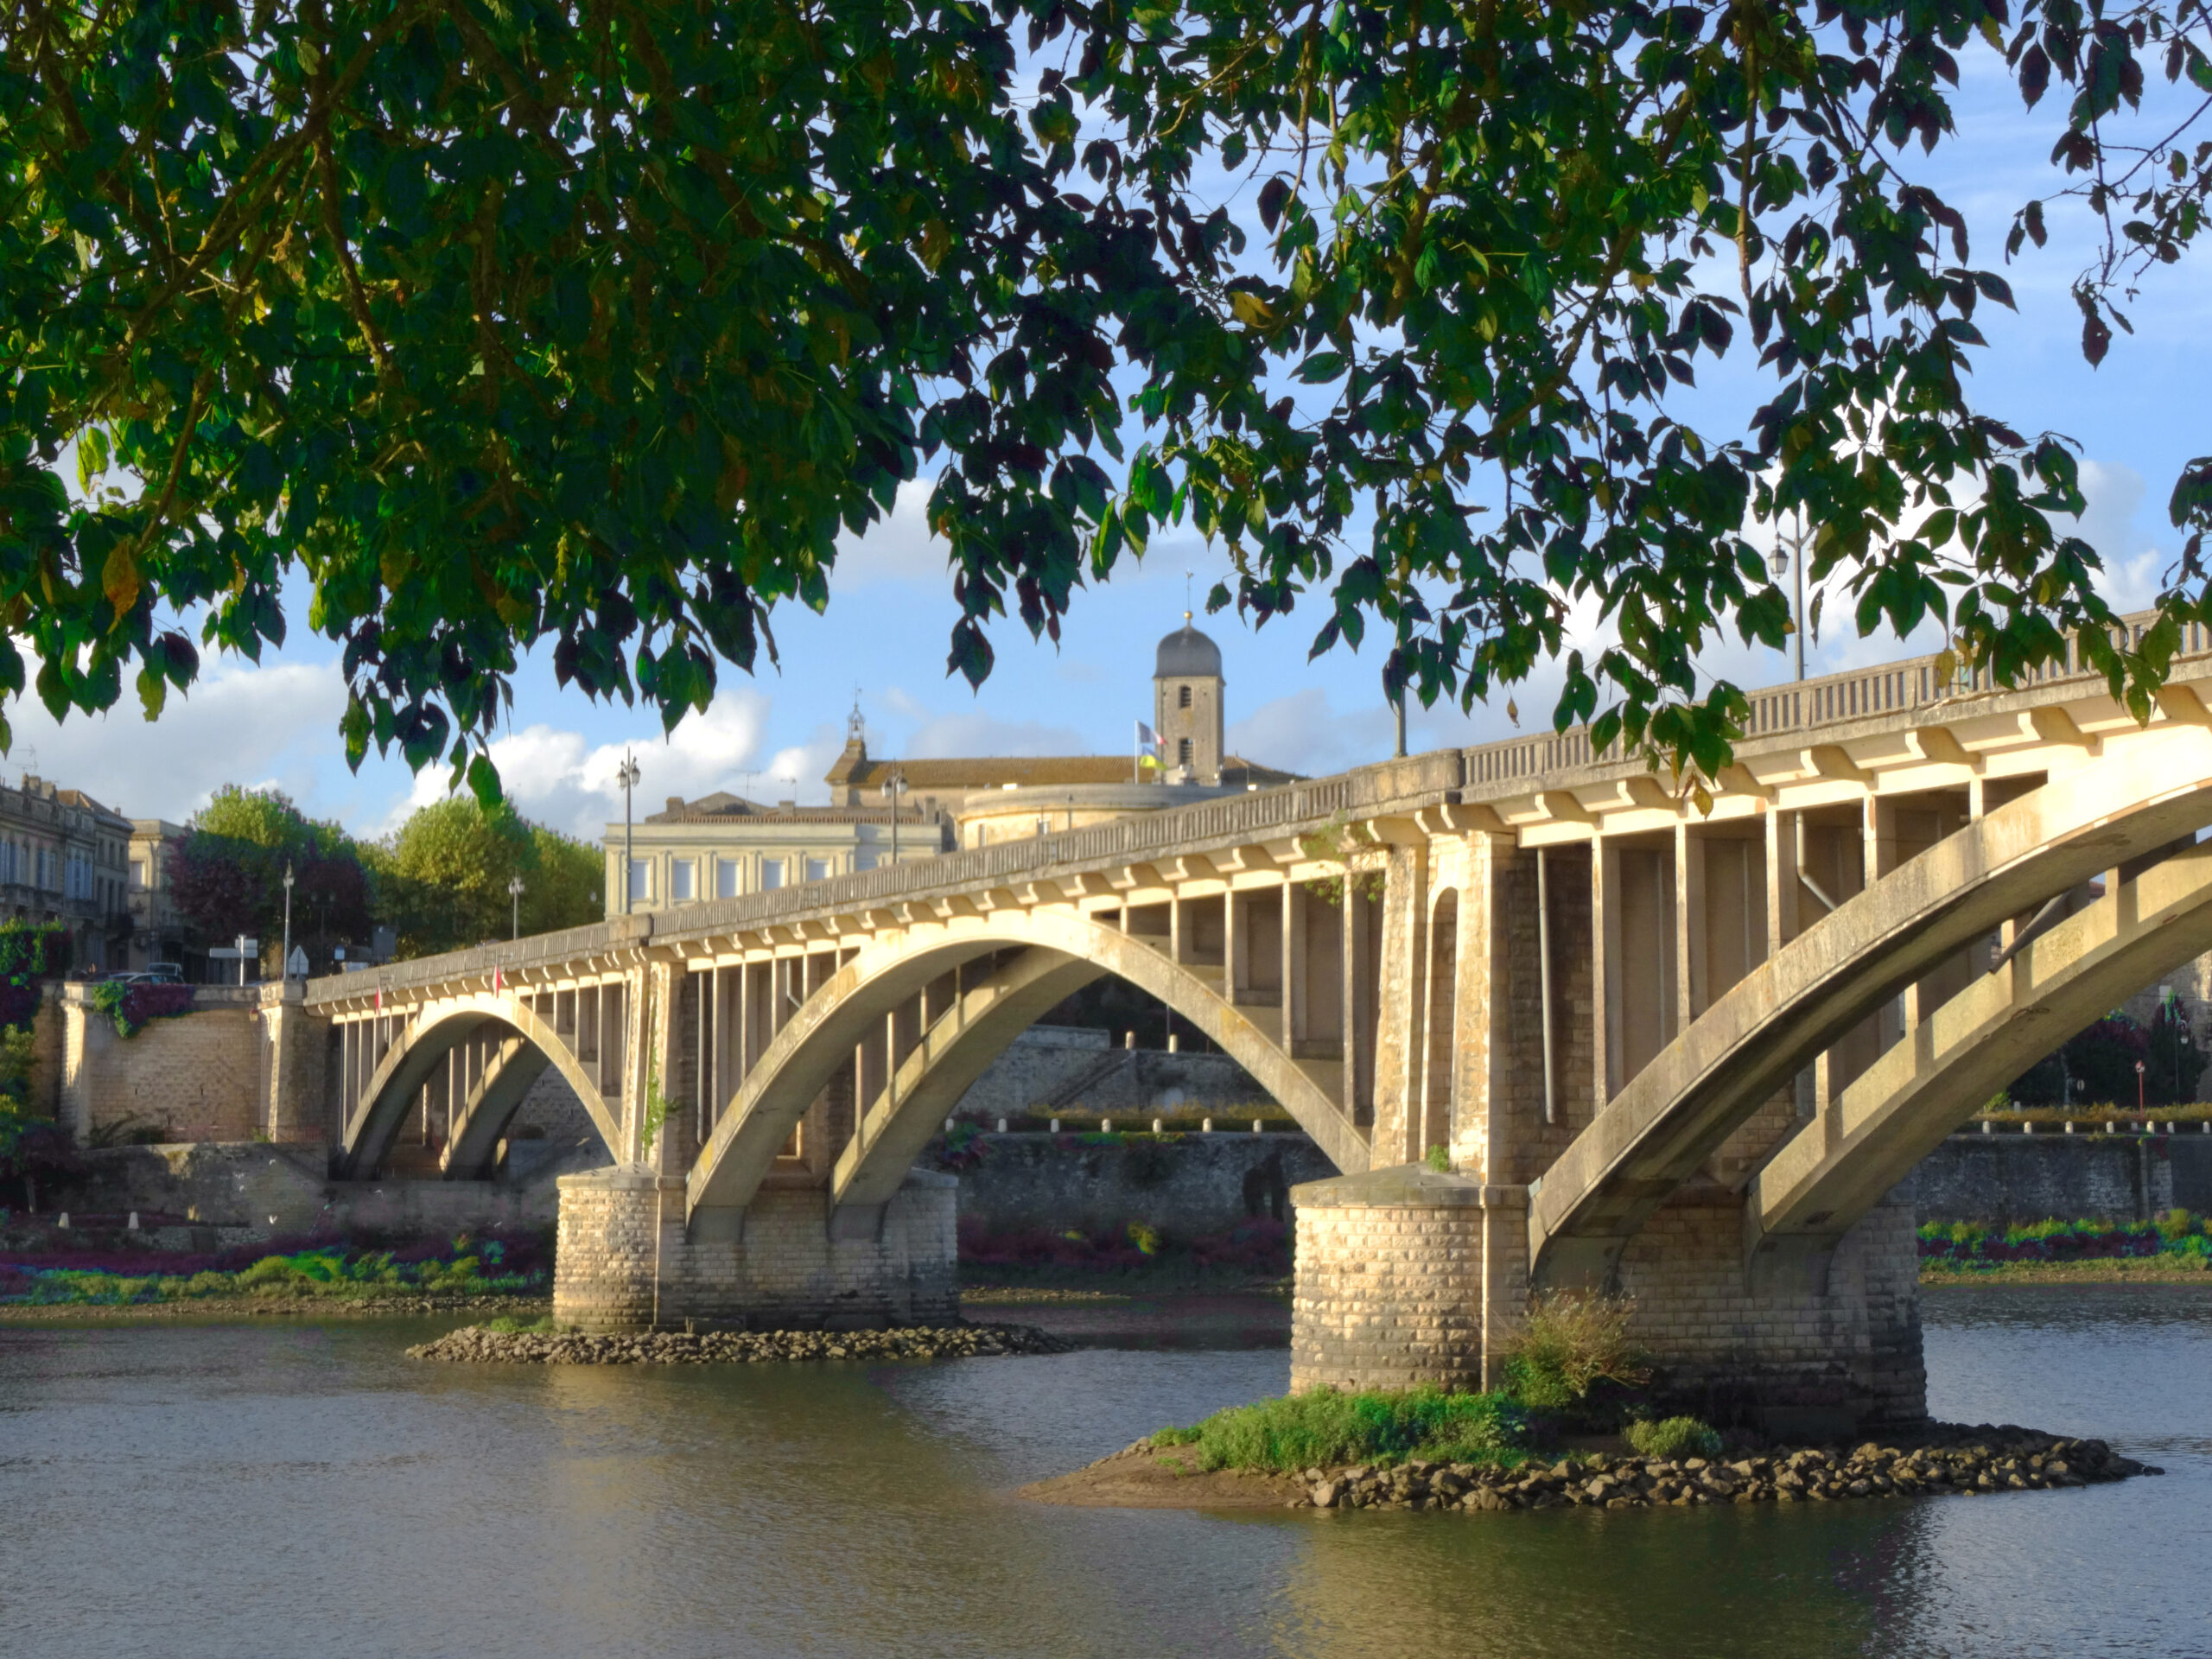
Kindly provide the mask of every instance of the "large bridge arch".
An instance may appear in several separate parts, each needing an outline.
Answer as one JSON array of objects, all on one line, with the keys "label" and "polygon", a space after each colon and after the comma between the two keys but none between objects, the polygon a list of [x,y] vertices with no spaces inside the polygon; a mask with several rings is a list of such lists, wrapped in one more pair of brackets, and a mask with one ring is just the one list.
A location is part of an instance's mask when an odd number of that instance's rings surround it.
[{"label": "large bridge arch", "polygon": [[[444,1160],[448,1175],[474,1175],[534,1079],[547,1064],[557,1069],[575,1093],[608,1147],[621,1146],[620,1127],[594,1081],[562,1036],[521,999],[512,995],[487,994],[442,999],[423,1007],[385,1051],[348,1116],[334,1171],[340,1179],[358,1179],[372,1173],[385,1157],[419,1090],[455,1048],[485,1035],[505,1036],[499,1059],[473,1096]],[[510,1051],[518,1044],[543,1059],[524,1061]]]},{"label": "large bridge arch", "polygon": [[935,1107],[943,1090],[925,1075],[939,1065],[944,1085],[970,1066],[978,1072],[1028,1024],[1059,999],[1046,990],[1111,974],[1159,998],[1245,1068],[1347,1173],[1366,1168],[1368,1145],[1311,1064],[1294,1060],[1237,1005],[1230,1002],[1206,978],[1140,938],[1071,912],[1008,909],[872,940],[811,995],[767,1046],[729,1101],[689,1176],[690,1211],[741,1211],[751,1199],[793,1127],[862,1037],[888,1013],[948,971],[1000,951],[1019,949],[1026,969],[1002,968],[987,982],[988,1009],[959,1000],[977,1019],[958,1039],[950,1028],[913,1071],[861,1121],[875,1120],[875,1157],[863,1148],[842,1171],[837,1185],[848,1203],[880,1202],[861,1195],[896,1181],[896,1148],[944,1114]]},{"label": "large bridge arch", "polygon": [[2212,823],[2212,731],[2183,727],[2158,734],[2067,772],[1971,823],[1851,898],[1738,982],[1609,1102],[1535,1185],[1529,1207],[1530,1283],[1606,1283],[1625,1243],[1734,1129],[1854,1024],[1999,925],[2107,871],[2158,853]]},{"label": "large bridge arch", "polygon": [[2088,1027],[2147,983],[2212,949],[2212,843],[2203,842],[2150,868],[2023,946],[2001,969],[1983,976],[1935,1011],[1847,1088],[1829,1109],[1783,1145],[1753,1179],[1747,1192],[1745,1244],[1752,1263],[1823,1260],[1852,1226],[1981,1103],[2043,1055]]}]

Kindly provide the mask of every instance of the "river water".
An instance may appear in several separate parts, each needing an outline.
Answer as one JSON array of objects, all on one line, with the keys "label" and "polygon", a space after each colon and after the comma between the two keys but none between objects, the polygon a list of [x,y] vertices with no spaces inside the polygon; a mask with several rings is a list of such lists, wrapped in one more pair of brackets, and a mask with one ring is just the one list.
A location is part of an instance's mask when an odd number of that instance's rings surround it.
[{"label": "river water", "polygon": [[1012,1499],[1010,1487],[1086,1462],[1154,1428],[1284,1388],[1281,1316],[1218,1306],[1034,1315],[1109,1344],[1062,1357],[892,1366],[639,1370],[435,1368],[403,1357],[430,1323],[0,1328],[0,1651],[15,1659],[296,1656],[2050,1656],[2212,1654],[2212,1294],[2190,1287],[1934,1291],[1926,1300],[1932,1409],[1943,1417],[2101,1435],[2169,1473],[2109,1488],[1972,1498],[1652,1511],[1432,1515],[1274,1511],[1233,1516],[1051,1509]]}]

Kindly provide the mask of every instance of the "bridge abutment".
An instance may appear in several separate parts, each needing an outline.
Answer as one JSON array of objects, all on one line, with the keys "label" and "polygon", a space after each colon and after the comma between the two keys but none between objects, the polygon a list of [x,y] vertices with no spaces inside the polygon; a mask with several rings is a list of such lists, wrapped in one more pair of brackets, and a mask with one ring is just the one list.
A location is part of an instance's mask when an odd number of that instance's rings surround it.
[{"label": "bridge abutment", "polygon": [[956,1178],[916,1169],[883,1205],[833,1212],[823,1187],[764,1188],[746,1208],[687,1230],[682,1180],[632,1166],[562,1178],[554,1318],[593,1331],[640,1330],[692,1324],[705,1329],[874,1328],[947,1323],[957,1319]]}]

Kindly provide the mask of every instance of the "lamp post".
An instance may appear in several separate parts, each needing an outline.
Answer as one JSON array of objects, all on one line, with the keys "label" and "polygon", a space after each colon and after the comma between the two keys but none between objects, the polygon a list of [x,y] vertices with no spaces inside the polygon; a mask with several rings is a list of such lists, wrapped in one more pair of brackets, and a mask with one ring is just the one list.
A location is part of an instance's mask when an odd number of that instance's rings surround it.
[{"label": "lamp post", "polygon": [[292,891],[296,881],[292,864],[288,858],[282,881],[284,891],[284,908],[283,955],[280,963],[280,984],[289,980],[290,974],[289,960],[291,952],[290,936]]},{"label": "lamp post", "polygon": [[2134,1069],[2139,1086],[2139,1114],[2145,1108],[2145,1063],[2139,1060],[2134,1063]]},{"label": "lamp post", "polygon": [[881,785],[882,793],[889,804],[891,811],[891,861],[895,865],[899,861],[899,801],[909,786],[902,772],[895,770],[887,775]]},{"label": "lamp post", "polygon": [[512,938],[519,939],[519,898],[525,890],[525,885],[519,875],[516,874],[511,878],[507,887],[512,906]]},{"label": "lamp post", "polygon": [[641,779],[641,771],[632,755],[626,749],[625,759],[618,772],[618,779],[625,794],[625,823],[624,859],[621,878],[623,914],[631,913],[632,904],[632,792]]},{"label": "lamp post", "polygon": [[1803,556],[1807,534],[1800,508],[1797,531],[1786,551],[1778,531],[1777,544],[1769,560],[1770,572],[1777,581],[1794,569],[1795,576],[1792,619],[1795,645],[1795,677],[1801,682],[1806,677]]}]

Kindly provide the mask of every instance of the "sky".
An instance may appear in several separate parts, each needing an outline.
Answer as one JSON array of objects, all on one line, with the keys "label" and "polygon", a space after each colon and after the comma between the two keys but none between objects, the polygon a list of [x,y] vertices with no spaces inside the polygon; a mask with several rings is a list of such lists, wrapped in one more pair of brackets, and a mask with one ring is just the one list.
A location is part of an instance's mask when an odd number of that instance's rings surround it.
[{"label": "sky", "polygon": [[[906,487],[888,520],[840,553],[824,615],[788,607],[773,619],[782,661],[749,678],[725,664],[715,704],[664,736],[655,716],[556,686],[547,653],[535,653],[518,677],[512,719],[493,747],[510,797],[528,817],[593,840],[623,811],[615,772],[626,747],[641,766],[638,813],[723,788],[766,799],[825,800],[823,778],[857,705],[872,753],[913,757],[1129,752],[1135,721],[1149,718],[1154,647],[1229,569],[1224,555],[1189,532],[1157,536],[1147,556],[1077,596],[1058,649],[1002,620],[993,634],[998,667],[979,692],[944,672],[949,629],[957,615],[941,551],[924,528],[925,480]],[[2155,274],[2101,369],[2082,362],[2069,283],[2085,256],[2078,220],[2055,211],[2052,245],[2008,268],[2020,314],[1986,307],[1977,317],[1991,343],[1974,375],[1980,405],[2025,432],[2059,430],[2080,443],[2089,508],[2080,531],[2105,558],[2107,592],[2124,606],[2145,603],[2180,547],[2164,506],[2180,467],[2212,447],[2212,294],[2204,255]],[[16,736],[7,769],[33,771],[136,816],[184,820],[224,783],[280,787],[306,810],[367,837],[384,834],[447,790],[444,768],[412,777],[395,753],[348,772],[336,728],[345,700],[336,645],[308,632],[304,591],[289,609],[291,639],[258,663],[209,656],[200,683],[150,725],[129,696],[105,716],[56,723],[33,697],[6,710]],[[1380,689],[1381,652],[1338,649],[1308,662],[1319,604],[1255,630],[1230,613],[1198,620],[1224,652],[1230,748],[1267,765],[1317,775],[1388,756],[1393,725]],[[1905,166],[1967,213],[1975,264],[1998,266],[2011,214],[2023,200],[2057,188],[2047,156],[2061,98],[2026,114],[1986,51],[1967,54],[1957,140]],[[1408,736],[1415,750],[1508,736],[1513,732],[1503,693],[1473,711],[1411,709]],[[1934,647],[1928,639],[1855,639],[1834,607],[1808,671],[1819,675]],[[1700,659],[1700,669],[1753,688],[1789,677],[1782,653],[1738,648]],[[1511,694],[1524,728],[1548,723],[1556,677],[1542,672]],[[1732,389],[1700,364],[1700,404],[1717,409]],[[1582,641],[1597,634],[1586,613],[1573,622]]]}]

